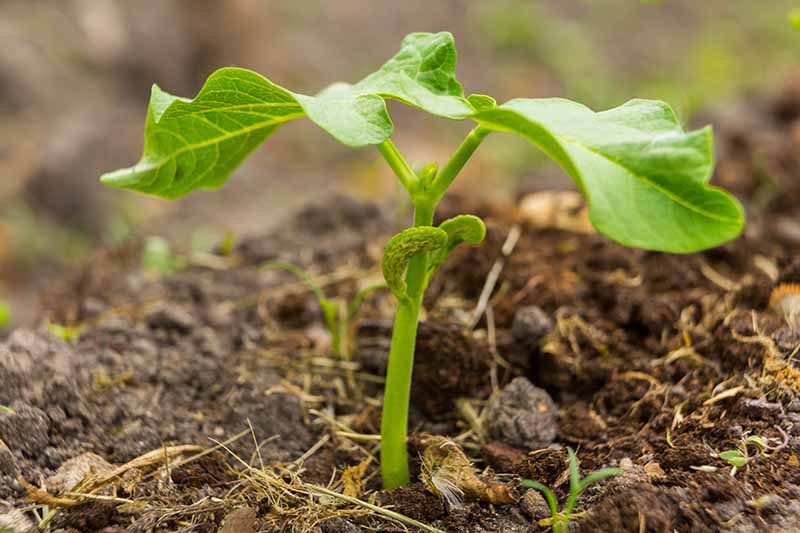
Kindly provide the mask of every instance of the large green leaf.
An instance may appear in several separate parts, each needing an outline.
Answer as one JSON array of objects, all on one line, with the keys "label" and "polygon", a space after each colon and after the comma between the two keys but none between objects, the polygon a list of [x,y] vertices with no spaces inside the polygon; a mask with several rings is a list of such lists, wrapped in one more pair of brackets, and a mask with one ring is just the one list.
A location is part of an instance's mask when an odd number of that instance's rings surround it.
[{"label": "large green leaf", "polygon": [[683,131],[672,110],[660,101],[634,100],[614,109],[596,113],[584,106],[566,99],[515,99],[499,107],[477,112],[472,118],[485,128],[520,135],[539,147],[564,168],[587,197],[591,222],[601,232],[624,245],[671,252],[691,252],[717,245],[736,237],[742,230],[744,218],[741,206],[731,195],[707,184],[713,168],[712,140],[710,128],[688,133]]},{"label": "large green leaf", "polygon": [[256,73],[241,68],[223,68],[212,74],[196,97],[191,100],[172,96],[154,85],[147,115],[143,156],[135,166],[103,175],[102,181],[108,184],[174,199],[198,188],[215,188],[221,185],[242,160],[282,124],[305,115],[342,143],[353,147],[380,143],[391,136],[393,128],[384,99],[395,99],[437,115],[454,119],[465,118],[474,112],[455,77],[456,52],[451,34],[444,32],[435,34],[417,33],[405,37],[400,51],[379,70],[353,85],[337,83],[315,97],[289,92]]},{"label": "large green leaf", "polygon": [[588,200],[592,224],[607,236],[628,246],[674,252],[689,252],[717,245],[738,235],[743,226],[743,210],[732,196],[707,184],[713,165],[710,129],[684,133],[670,107],[660,102],[637,100],[599,114],[579,104],[561,99],[513,100],[497,108],[492,97],[475,95],[466,100],[455,76],[456,51],[450,33],[414,33],[404,38],[400,51],[381,68],[355,84],[336,83],[314,97],[290,92],[256,73],[238,68],[224,68],[212,74],[194,100],[179,98],[153,87],[145,128],[143,157],[135,166],[103,175],[104,183],[174,199],[195,189],[219,187],[242,160],[283,123],[306,116],[343,144],[355,147],[381,143],[392,135],[393,126],[386,109],[385,99],[394,99],[445,118],[474,120],[486,129],[520,135],[541,148],[572,176]]}]

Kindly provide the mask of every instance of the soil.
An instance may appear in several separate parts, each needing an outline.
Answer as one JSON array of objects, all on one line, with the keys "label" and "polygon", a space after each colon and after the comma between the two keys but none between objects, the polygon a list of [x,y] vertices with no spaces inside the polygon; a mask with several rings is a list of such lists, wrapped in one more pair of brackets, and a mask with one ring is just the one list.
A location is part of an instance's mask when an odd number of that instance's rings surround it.
[{"label": "soil", "polygon": [[[331,296],[351,297],[363,280],[376,276],[382,247],[396,225],[377,207],[340,197],[302,211],[275,232],[240,242],[233,252],[190,258],[188,267],[166,277],[139,271],[137,246],[98,252],[79,274],[48,294],[46,320],[80,328],[76,339],[62,340],[42,329],[14,331],[0,347],[0,410],[0,529],[35,530],[32,520],[45,520],[51,531],[226,531],[290,531],[339,532],[419,530],[319,490],[318,486],[353,496],[447,532],[545,532],[546,507],[538,494],[517,488],[520,477],[548,484],[563,502],[568,491],[566,445],[576,449],[583,475],[604,467],[622,467],[624,473],[591,486],[579,498],[571,531],[790,531],[800,524],[800,336],[769,305],[770,292],[782,283],[800,283],[800,193],[797,187],[800,92],[791,85],[783,94],[752,105],[759,115],[719,119],[720,164],[714,181],[732,187],[749,209],[748,231],[738,240],[702,254],[675,256],[623,248],[601,236],[530,224],[511,206],[448,198],[439,217],[470,211],[486,218],[489,233],[483,246],[458,250],[437,276],[426,297],[426,313],[420,328],[412,400],[410,454],[421,457],[426,435],[443,435],[459,445],[474,463],[482,483],[508,483],[518,503],[505,504],[471,500],[449,505],[432,490],[430,468],[413,461],[414,484],[394,491],[380,492],[376,440],[393,302],[386,292],[370,295],[353,325],[350,358],[333,357],[315,298],[289,274],[257,268],[262,261],[278,258],[305,266]],[[487,277],[513,227],[522,227],[521,237],[507,257],[488,306],[473,329],[467,326]],[[768,439],[769,452],[749,446],[750,463],[735,471],[717,454],[740,447],[748,435]]]}]

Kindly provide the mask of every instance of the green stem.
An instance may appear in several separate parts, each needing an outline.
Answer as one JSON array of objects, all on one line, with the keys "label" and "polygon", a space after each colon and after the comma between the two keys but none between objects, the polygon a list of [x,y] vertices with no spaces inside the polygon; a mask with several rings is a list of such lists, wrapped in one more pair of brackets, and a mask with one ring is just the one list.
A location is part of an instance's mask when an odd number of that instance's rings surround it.
[{"label": "green stem", "polygon": [[434,201],[434,205],[438,204],[455,178],[463,168],[466,163],[483,140],[487,137],[491,130],[478,126],[470,132],[451,158],[441,170],[435,179],[429,192],[430,196]]},{"label": "green stem", "polygon": [[[428,253],[420,253],[410,258],[406,271],[407,297],[398,301],[392,337],[387,371],[381,423],[381,470],[384,488],[391,489],[407,484],[410,480],[406,445],[410,394],[418,320],[427,281]],[[490,131],[480,127],[473,129],[432,183],[422,183],[391,141],[387,139],[377,147],[408,192],[414,204],[414,226],[432,226],[435,209],[448,188],[467,161]]]},{"label": "green stem", "polygon": [[[399,302],[396,312],[387,371],[381,426],[381,469],[384,488],[389,489],[407,484],[410,480],[409,475],[406,443],[408,411],[415,345],[419,314],[421,307],[427,268],[427,253],[421,253],[412,257],[409,261],[406,277],[408,299]],[[414,226],[431,226],[435,207],[420,206],[415,208],[414,217]]]},{"label": "green stem", "polygon": [[379,151],[397,176],[400,181],[409,194],[413,197],[418,182],[418,178],[391,140],[387,139],[376,146]]}]

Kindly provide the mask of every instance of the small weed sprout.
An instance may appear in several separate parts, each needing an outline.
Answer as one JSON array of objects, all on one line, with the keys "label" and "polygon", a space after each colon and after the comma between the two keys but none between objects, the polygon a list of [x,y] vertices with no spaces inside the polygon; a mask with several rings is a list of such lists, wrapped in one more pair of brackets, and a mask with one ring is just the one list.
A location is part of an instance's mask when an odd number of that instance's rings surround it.
[{"label": "small weed sprout", "polygon": [[[783,449],[788,445],[789,439],[788,435],[781,427],[775,426],[782,435],[782,440],[774,446],[770,444],[767,438],[757,435],[747,435],[743,436],[737,449],[723,451],[717,454],[719,458],[731,465],[731,470],[730,475],[734,476],[738,469],[744,468],[760,456],[768,456]],[[755,450],[755,453],[751,453],[751,449]]]},{"label": "small weed sprout", "polygon": [[551,525],[554,533],[564,533],[568,531],[570,519],[579,515],[573,512],[579,495],[590,485],[603,479],[617,475],[624,471],[620,468],[608,468],[595,471],[581,479],[578,468],[578,461],[576,455],[572,449],[568,447],[570,483],[570,492],[563,511],[559,512],[557,499],[553,491],[541,483],[524,478],[520,483],[523,487],[535,489],[543,494],[551,512],[551,518],[541,525]]},{"label": "small weed sprout", "polygon": [[156,236],[150,236],[145,240],[141,257],[141,262],[143,270],[158,275],[167,275],[179,270],[185,266],[185,262],[179,257],[174,254],[168,241],[162,237]]},{"label": "small weed sprout", "polygon": [[11,322],[12,314],[10,305],[4,300],[0,298],[0,328],[4,327]]},{"label": "small weed sprout", "polygon": [[[518,98],[499,105],[492,97],[479,94],[466,95],[455,75],[456,49],[451,33],[412,33],[405,38],[398,53],[376,71],[354,84],[336,83],[314,96],[289,91],[255,72],[239,68],[223,68],[212,73],[194,100],[174,96],[153,85],[146,119],[143,155],[136,165],[102,175],[105,184],[175,199],[195,190],[219,188],[246,157],[286,122],[306,117],[343,144],[352,148],[374,146],[395,174],[413,204],[412,227],[393,237],[386,248],[381,267],[397,304],[387,372],[381,424],[381,470],[384,487],[393,488],[409,483],[406,430],[418,320],[427,283],[457,245],[481,243],[486,229],[479,218],[464,214],[434,226],[434,213],[444,195],[484,139],[496,132],[524,137],[562,167],[587,199],[590,220],[597,230],[623,245],[675,253],[689,253],[719,245],[740,235],[745,220],[741,205],[726,191],[707,185],[713,169],[711,129],[685,132],[672,109],[663,102],[637,99],[600,113],[578,103],[559,98],[530,99]],[[470,121],[475,125],[443,166],[431,161],[415,172],[392,140],[393,126],[385,101],[394,100],[453,121]],[[330,306],[328,317],[338,313]]]},{"label": "small weed sprout", "polygon": [[77,340],[81,332],[81,326],[70,326],[48,322],[46,326],[49,333],[67,342]]},{"label": "small weed sprout", "polygon": [[306,285],[316,298],[322,312],[324,324],[331,338],[331,345],[333,354],[340,358],[349,359],[351,350],[352,322],[361,306],[370,293],[387,287],[386,283],[380,282],[368,285],[357,292],[349,302],[339,298],[328,298],[320,287],[305,270],[292,263],[283,261],[268,261],[260,265],[260,269],[280,269],[295,275]]}]

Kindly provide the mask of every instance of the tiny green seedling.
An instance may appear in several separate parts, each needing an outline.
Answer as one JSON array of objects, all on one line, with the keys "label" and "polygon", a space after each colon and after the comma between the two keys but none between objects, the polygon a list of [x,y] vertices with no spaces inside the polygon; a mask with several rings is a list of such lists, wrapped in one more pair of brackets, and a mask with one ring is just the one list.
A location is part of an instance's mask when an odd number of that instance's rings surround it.
[{"label": "tiny green seedling", "polygon": [[145,240],[141,258],[142,267],[145,271],[154,273],[160,275],[167,275],[176,271],[184,266],[184,262],[174,254],[167,239],[157,236],[151,236]]},{"label": "tiny green seedling", "polygon": [[795,30],[800,31],[800,8],[794,8],[789,11],[787,17],[790,24]]},{"label": "tiny green seedling", "polygon": [[331,338],[332,352],[338,357],[349,359],[351,346],[350,338],[352,321],[368,295],[377,290],[387,288],[386,284],[382,282],[368,285],[358,291],[349,302],[339,298],[328,298],[320,287],[306,271],[294,264],[282,261],[269,261],[261,264],[260,269],[279,269],[287,271],[299,278],[309,288],[316,298],[321,309],[325,325]]},{"label": "tiny green seedling", "polygon": [[570,483],[570,492],[563,511],[559,512],[557,499],[553,491],[546,486],[533,480],[525,479],[520,482],[521,486],[535,489],[543,494],[551,512],[551,517],[548,521],[554,533],[567,533],[570,519],[575,516],[573,511],[579,496],[588,486],[603,479],[617,475],[624,471],[620,468],[609,468],[598,470],[581,479],[579,474],[577,457],[572,449],[568,447]]},{"label": "tiny green seedling", "polygon": [[[727,450],[723,451],[718,454],[719,458],[731,465],[731,470],[730,475],[734,476],[738,470],[745,467],[760,456],[768,456],[785,448],[789,442],[788,434],[780,427],[776,426],[783,438],[777,445],[770,445],[768,438],[757,435],[747,435],[743,436],[737,449]],[[755,450],[755,454],[750,452],[751,448]]]},{"label": "tiny green seedling", "polygon": [[1,328],[7,325],[11,322],[12,314],[10,305],[4,300],[0,298],[0,328]]},{"label": "tiny green seedling", "polygon": [[49,333],[65,341],[70,342],[77,339],[80,335],[81,331],[81,326],[68,326],[60,324],[48,322],[46,326]]},{"label": "tiny green seedling", "polygon": [[[445,193],[483,140],[495,131],[520,136],[542,150],[564,169],[587,199],[590,220],[599,231],[623,245],[677,253],[689,253],[721,244],[740,235],[744,222],[742,207],[729,193],[707,185],[713,169],[711,128],[685,133],[670,106],[658,101],[634,100],[608,111],[596,112],[580,104],[560,98],[515,99],[498,106],[490,96],[475,94],[466,96],[455,76],[456,50],[450,33],[412,33],[403,40],[400,51],[380,68],[355,84],[336,83],[314,97],[290,91],[254,72],[239,68],[224,68],[212,73],[194,100],[174,96],[153,85],[147,114],[143,155],[137,165],[102,175],[103,183],[173,199],[198,189],[213,189],[221,186],[245,158],[283,124],[306,116],[341,143],[351,147],[375,146],[398,178],[413,203],[413,227],[391,238],[381,265],[389,288],[398,300],[386,379],[381,430],[381,465],[384,487],[393,488],[409,482],[406,436],[411,377],[418,319],[427,283],[452,250],[462,242],[478,244],[486,232],[482,220],[466,214],[433,226],[434,212]],[[443,167],[429,162],[416,173],[391,140],[393,128],[385,100],[395,100],[443,118],[476,124]]]}]

